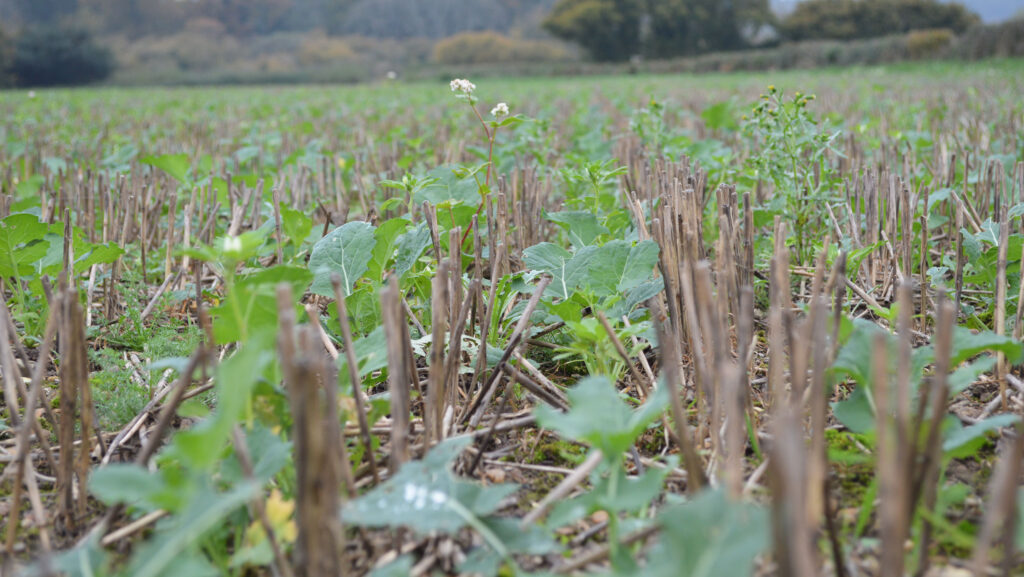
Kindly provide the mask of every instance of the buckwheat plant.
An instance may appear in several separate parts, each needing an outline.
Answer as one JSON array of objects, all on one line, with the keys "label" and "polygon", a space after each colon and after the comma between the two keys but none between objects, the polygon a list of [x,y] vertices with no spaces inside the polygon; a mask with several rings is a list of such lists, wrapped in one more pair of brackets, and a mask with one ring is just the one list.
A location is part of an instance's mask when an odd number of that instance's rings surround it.
[{"label": "buckwheat plant", "polygon": [[[478,98],[474,94],[477,86],[466,79],[453,79],[450,83],[450,88],[457,99],[465,101],[469,106],[480,123],[488,143],[488,156],[485,180],[480,189],[482,199],[476,214],[479,216],[490,190],[494,168],[494,145],[499,128],[518,124],[524,119],[518,115],[511,115],[508,103],[500,102],[494,106],[490,112],[492,120],[485,120],[477,107]],[[463,244],[473,228],[471,224],[465,232],[462,238]]]}]

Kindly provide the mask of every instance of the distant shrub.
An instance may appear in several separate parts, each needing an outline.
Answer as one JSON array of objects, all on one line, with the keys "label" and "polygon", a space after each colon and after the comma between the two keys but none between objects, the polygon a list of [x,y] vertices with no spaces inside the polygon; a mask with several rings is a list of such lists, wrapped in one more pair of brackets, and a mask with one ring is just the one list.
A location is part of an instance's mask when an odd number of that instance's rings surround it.
[{"label": "distant shrub", "polygon": [[347,42],[341,38],[328,36],[321,31],[309,35],[303,42],[298,53],[298,61],[304,65],[311,65],[357,59],[357,54]]},{"label": "distant shrub", "polygon": [[908,34],[907,39],[907,48],[910,58],[915,59],[925,59],[937,57],[957,39],[952,30],[946,29],[930,30],[914,31]]},{"label": "distant shrub", "polygon": [[943,3],[936,0],[806,0],[797,4],[792,13],[781,21],[780,30],[783,36],[791,40],[827,39],[846,40],[870,38],[921,30],[946,28],[960,34],[981,20],[960,3]]},{"label": "distant shrub", "polygon": [[96,82],[107,78],[114,69],[114,59],[109,49],[96,43],[88,32],[80,28],[60,26],[51,27],[47,26],[22,31],[16,42],[11,70],[18,84],[24,86],[76,85]]},{"label": "distant shrub", "polygon": [[182,31],[174,35],[159,37],[145,37],[131,43],[118,51],[119,64],[123,68],[155,68],[188,71],[208,71],[225,65],[239,58],[242,54],[239,42],[232,36],[217,32],[216,27],[203,22],[193,22]]},{"label": "distant shrub", "polygon": [[1019,57],[1024,56],[1024,18],[1015,18],[1002,24],[979,26],[971,29],[961,36],[951,49],[955,56],[966,59],[978,59],[996,57]]},{"label": "distant shrub", "polygon": [[13,46],[11,40],[2,27],[0,27],[0,88],[4,88],[13,85],[13,78],[9,72],[13,59]]},{"label": "distant shrub", "polygon": [[444,64],[469,64],[523,62],[547,62],[565,60],[569,55],[566,49],[559,44],[551,41],[510,38],[494,31],[460,33],[440,41],[434,46],[433,61]]}]

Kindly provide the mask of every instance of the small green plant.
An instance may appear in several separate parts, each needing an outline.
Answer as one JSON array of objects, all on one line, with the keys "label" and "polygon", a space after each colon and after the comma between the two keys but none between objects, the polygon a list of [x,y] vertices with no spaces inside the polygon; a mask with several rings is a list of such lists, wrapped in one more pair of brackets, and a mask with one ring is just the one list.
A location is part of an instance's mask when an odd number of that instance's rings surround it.
[{"label": "small green plant", "polygon": [[676,459],[670,457],[668,468],[650,469],[644,474],[636,477],[627,476],[624,467],[625,455],[648,426],[661,415],[669,400],[667,387],[662,386],[639,409],[633,410],[621,400],[612,382],[606,376],[590,376],[577,383],[568,393],[571,404],[570,411],[563,414],[544,406],[537,408],[536,413],[539,423],[567,438],[589,444],[593,451],[600,451],[602,463],[591,475],[592,490],[581,496],[559,503],[552,512],[547,524],[554,528],[572,522],[597,511],[608,513],[608,540],[611,547],[611,558],[615,568],[620,571],[635,567],[635,563],[627,552],[619,545],[621,514],[636,513],[645,508],[660,491],[669,469],[675,465]]},{"label": "small green plant", "polygon": [[[477,85],[465,79],[453,79],[450,83],[450,89],[455,95],[457,99],[464,101],[469,105],[480,124],[484,132],[488,147],[485,180],[483,184],[479,186],[480,195],[482,200],[476,212],[478,216],[486,203],[486,199],[490,192],[495,170],[494,155],[494,147],[499,128],[516,125],[523,122],[523,117],[518,115],[511,115],[508,103],[500,102],[489,112],[494,119],[486,122],[476,106],[478,99],[474,94]],[[462,240],[463,245],[471,232],[471,227],[466,227]]]},{"label": "small green plant", "polygon": [[[876,402],[877,388],[888,384],[875,382],[874,359],[872,353],[876,338],[884,338],[890,351],[899,350],[898,338],[868,321],[856,320],[846,342],[840,351],[831,369],[834,378],[852,378],[858,384],[846,399],[832,404],[833,414],[865,447],[876,448],[878,413]],[[947,379],[949,399],[963,392],[983,374],[992,370],[995,365],[995,357],[984,353],[1002,353],[1014,364],[1024,358],[1024,345],[1010,338],[989,332],[975,333],[963,327],[954,327],[949,365],[951,372]],[[945,471],[953,459],[974,458],[987,442],[988,433],[1018,422],[1020,417],[1012,414],[1002,414],[983,419],[965,428],[954,415],[947,415],[941,422],[939,434],[940,449],[939,478],[945,478]],[[963,541],[961,532],[944,520],[943,515],[948,507],[963,501],[963,496],[957,498],[957,485],[939,485],[935,508],[930,510],[922,504],[917,504],[913,511],[912,525],[918,532],[924,519],[937,526],[942,538]],[[926,368],[935,363],[935,351],[930,345],[914,349],[909,360],[909,393],[913,404],[920,403],[919,394],[926,381]],[[861,509],[854,532],[858,536],[864,531],[870,518],[878,488],[877,479],[872,480],[862,498]],[[920,429],[909,431],[913,443],[922,454],[930,432],[926,420],[908,425]],[[897,361],[894,355],[889,355],[889,374],[895,374]],[[846,453],[838,453],[832,457],[846,458]],[[930,417],[927,412],[919,411],[921,417]]]},{"label": "small green plant", "polygon": [[744,132],[753,142],[755,149],[745,162],[754,182],[761,180],[768,181],[774,185],[775,193],[766,207],[769,213],[783,215],[793,226],[798,257],[803,261],[810,257],[809,242],[813,231],[817,231],[822,218],[820,203],[834,200],[836,180],[826,157],[826,153],[839,154],[832,146],[841,131],[829,131],[815,119],[808,108],[815,96],[796,92],[792,98],[787,98],[783,91],[772,85],[759,101],[753,105],[750,116],[744,116]]},{"label": "small green plant", "polygon": [[[460,572],[495,577],[504,565],[520,573],[513,555],[542,555],[558,551],[558,547],[540,527],[521,528],[518,520],[499,517],[496,513],[518,487],[512,484],[485,486],[457,478],[451,472],[453,462],[472,440],[467,437],[445,441],[428,452],[421,460],[408,463],[392,478],[345,506],[341,512],[342,518],[349,524],[370,527],[407,527],[423,535],[438,532],[453,534],[464,528],[472,528],[483,540],[486,545],[475,549],[458,568]],[[404,567],[405,560],[398,560],[398,567]]]}]

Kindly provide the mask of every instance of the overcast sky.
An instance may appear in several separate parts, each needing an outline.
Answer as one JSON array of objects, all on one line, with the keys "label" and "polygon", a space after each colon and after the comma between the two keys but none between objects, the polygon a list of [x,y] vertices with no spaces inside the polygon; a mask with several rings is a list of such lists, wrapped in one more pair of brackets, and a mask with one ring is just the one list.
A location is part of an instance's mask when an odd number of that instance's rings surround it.
[{"label": "overcast sky", "polygon": [[[960,2],[979,14],[987,22],[998,22],[1006,19],[1018,12],[1024,10],[1024,0],[959,0]],[[785,11],[801,0],[771,0],[773,5],[777,10]]]}]

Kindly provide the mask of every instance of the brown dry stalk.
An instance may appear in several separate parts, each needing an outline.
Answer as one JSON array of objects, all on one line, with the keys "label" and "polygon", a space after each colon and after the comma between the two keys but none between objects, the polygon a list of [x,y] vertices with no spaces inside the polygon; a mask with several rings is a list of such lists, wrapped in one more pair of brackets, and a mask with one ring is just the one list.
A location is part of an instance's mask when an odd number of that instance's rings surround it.
[{"label": "brown dry stalk", "polygon": [[[911,490],[910,501],[912,506],[919,501],[923,501],[922,505],[929,511],[934,510],[938,494],[941,453],[941,423],[946,414],[948,391],[948,377],[952,344],[952,333],[956,312],[944,293],[940,293],[938,301],[938,316],[936,322],[935,349],[935,365],[931,385],[923,391],[919,413],[921,417],[916,425],[914,430],[920,430],[924,416],[924,407],[929,404],[931,412],[928,424],[922,464],[918,468],[917,475]],[[928,550],[930,545],[932,526],[929,520],[924,520],[918,547],[918,561],[917,574],[924,575],[928,569],[929,561]]]},{"label": "brown dry stalk", "polygon": [[459,421],[469,420],[471,426],[475,427],[479,422],[498,378],[502,373],[502,368],[508,361],[514,351],[520,343],[530,324],[530,318],[538,305],[544,292],[551,281],[552,277],[545,275],[535,287],[532,295],[521,315],[508,341],[504,352],[501,358],[495,366],[490,376],[467,407]]},{"label": "brown dry stalk", "polygon": [[633,380],[635,386],[641,399],[646,398],[650,393],[650,385],[645,377],[640,373],[635,364],[603,312],[597,311],[595,315],[609,337],[616,351],[627,367]]},{"label": "brown dry stalk", "polygon": [[406,365],[407,356],[405,349],[408,344],[399,294],[397,279],[392,275],[388,280],[388,284],[380,293],[384,329],[387,340],[388,374],[389,389],[391,396],[391,419],[392,423],[390,469],[392,474],[396,473],[402,465],[409,460],[408,436],[410,407],[410,393],[409,370]]},{"label": "brown dry stalk", "polygon": [[[289,397],[293,421],[294,457],[296,472],[296,513],[298,532],[295,555],[297,574],[304,577],[334,577],[347,574],[347,566],[344,560],[344,538],[338,514],[340,507],[339,489],[343,478],[341,456],[337,446],[342,440],[338,418],[335,379],[330,378],[332,363],[322,354],[314,354],[317,335],[309,326],[298,333],[299,347],[293,352],[282,346],[280,357]],[[282,335],[281,341],[292,339],[294,335]]]},{"label": "brown dry stalk", "polygon": [[688,475],[686,487],[688,495],[696,495],[707,482],[702,462],[698,454],[695,442],[689,426],[687,413],[682,398],[683,384],[679,362],[679,354],[676,348],[677,336],[666,333],[666,323],[659,322],[659,315],[653,310],[658,304],[653,298],[649,305],[652,309],[652,317],[655,323],[658,337],[660,357],[664,379],[664,386],[670,387],[670,404],[674,426],[675,439],[683,455],[684,465]]},{"label": "brown dry stalk", "polygon": [[[61,328],[59,332],[60,352],[62,359],[60,367],[60,419],[58,438],[61,446],[58,485],[60,489],[60,515],[70,528],[76,527],[76,519],[85,516],[87,493],[85,489],[91,462],[91,445],[93,434],[93,412],[89,385],[83,315],[76,290],[66,290],[61,298]],[[76,454],[74,446],[76,424],[80,425],[81,443]]]},{"label": "brown dry stalk", "polygon": [[334,274],[331,279],[335,295],[335,299],[346,363],[363,449],[363,458],[368,464],[375,483],[380,480],[372,447],[372,439],[370,433],[368,420],[354,348],[354,342],[348,317],[346,301],[342,288],[340,275]]},{"label": "brown dry stalk", "polygon": [[772,426],[774,440],[769,449],[769,475],[772,494],[773,513],[772,518],[776,561],[779,565],[779,574],[795,577],[814,577],[818,574],[817,569],[820,565],[814,545],[813,527],[809,526],[806,511],[806,478],[804,474],[807,458],[807,454],[797,413],[788,402],[779,402],[774,406]]},{"label": "brown dry stalk", "polygon": [[[1006,323],[1007,275],[1007,264],[1009,237],[1009,224],[1007,216],[1008,210],[1004,210],[999,225],[999,243],[997,261],[997,267],[996,286],[994,304],[995,308],[993,318],[995,335],[1005,335]],[[999,352],[997,358],[996,378],[999,384],[1002,411],[1008,411],[1007,385],[1006,374],[1008,370],[1005,355]]]},{"label": "brown dry stalk", "polygon": [[1024,459],[1024,427],[1019,425],[1012,430],[1014,434],[995,467],[988,489],[988,505],[975,544],[972,568],[974,575],[985,575],[991,548],[995,545],[998,531],[1002,531],[1003,536],[999,541],[1003,546],[1003,574],[1008,577],[1012,573],[1014,552],[1013,539],[1016,524],[1017,498],[1021,470]]},{"label": "brown dry stalk", "polygon": [[427,447],[432,446],[442,441],[442,422],[444,411],[445,390],[447,377],[445,358],[446,335],[449,312],[449,261],[441,261],[432,282],[431,305],[432,317],[431,321],[432,335],[431,341],[427,399],[425,400],[424,419],[427,432]]},{"label": "brown dry stalk", "polygon": [[[11,502],[12,510],[8,512],[8,522],[5,546],[6,555],[10,558],[13,554],[17,531],[20,525],[21,492],[25,483],[35,484],[35,476],[28,458],[30,447],[30,432],[34,430],[52,466],[53,458],[46,437],[36,419],[36,407],[41,391],[43,378],[49,364],[49,357],[59,322],[58,318],[61,308],[55,305],[51,310],[46,327],[43,340],[38,352],[38,359],[35,365],[25,404],[24,418],[17,428],[16,456],[15,461],[16,472]],[[35,511],[35,521],[40,530],[40,541],[45,552],[50,550],[50,538],[44,512]],[[16,413],[14,404],[8,404],[9,410]],[[12,413],[11,421],[14,425],[18,421]],[[5,346],[8,340],[4,337],[1,342]],[[9,374],[6,366],[4,370],[5,375]]]},{"label": "brown dry stalk", "polygon": [[[252,500],[252,506],[271,547],[277,569],[282,577],[293,577],[294,573],[280,545],[275,531],[266,511],[265,502],[261,496]],[[253,465],[241,427],[236,426],[231,433],[236,455],[244,475],[251,481],[255,479]]]}]

